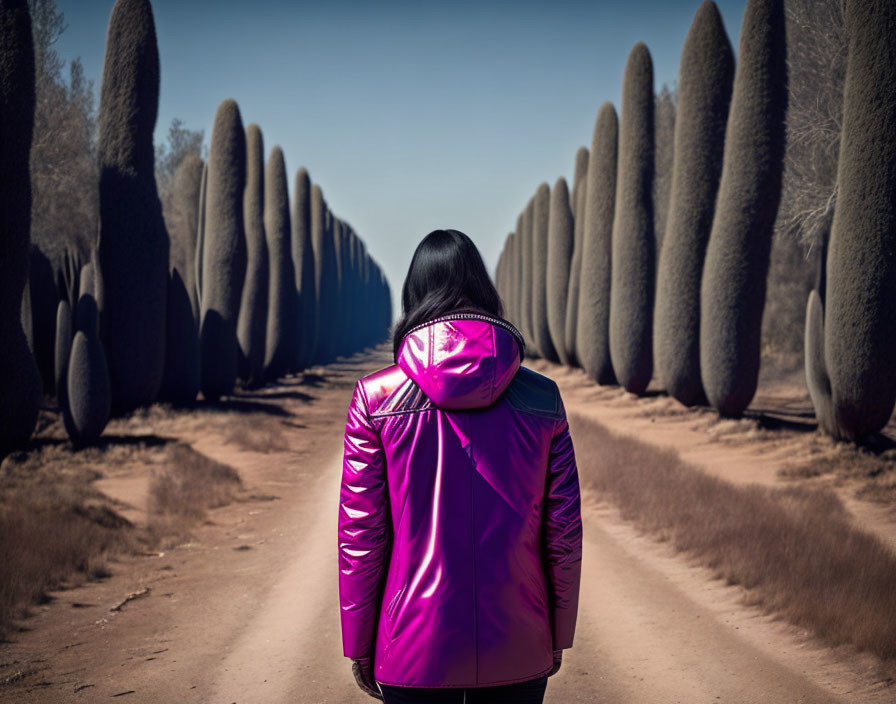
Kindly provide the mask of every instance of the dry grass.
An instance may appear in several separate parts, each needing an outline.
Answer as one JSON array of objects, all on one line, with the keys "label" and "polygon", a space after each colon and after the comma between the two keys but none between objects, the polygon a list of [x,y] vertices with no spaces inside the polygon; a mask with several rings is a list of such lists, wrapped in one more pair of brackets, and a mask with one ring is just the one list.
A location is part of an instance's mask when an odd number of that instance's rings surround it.
[{"label": "dry grass", "polygon": [[840,500],[831,491],[800,488],[774,489],[756,486],[736,486],[705,473],[681,461],[676,453],[615,435],[593,420],[570,416],[582,483],[618,507],[624,518],[715,571],[718,577],[748,589],[748,601],[811,631],[831,646],[848,644],[888,660],[896,657],[896,556],[877,539],[853,527]]},{"label": "dry grass", "polygon": [[196,451],[188,445],[178,443],[170,446],[165,466],[154,474],[150,485],[149,508],[151,516],[147,530],[150,537],[155,544],[168,544],[188,536],[191,526],[204,518],[206,510],[223,506],[231,502],[242,483],[236,470],[229,466],[215,461]]},{"label": "dry grass", "polygon": [[68,490],[65,486],[45,483],[3,491],[0,503],[0,596],[0,635],[7,632],[13,620],[26,615],[28,605],[45,601],[50,590],[84,581],[108,576],[107,560],[116,554],[133,549],[137,544],[133,527],[110,509],[95,500],[85,503],[81,492]]},{"label": "dry grass", "polygon": [[[206,510],[228,503],[242,484],[235,469],[211,460],[185,444],[138,437],[73,453],[69,444],[48,443],[7,457],[0,466],[0,638],[11,630],[15,620],[27,615],[29,606],[46,600],[49,591],[108,576],[107,562],[116,555],[174,544],[188,536],[191,528],[205,517]],[[126,465],[156,472],[150,484],[149,519],[147,527],[136,527],[116,513],[109,499],[91,484],[102,475],[101,470],[115,470]]]},{"label": "dry grass", "polygon": [[262,453],[280,452],[289,450],[289,444],[282,425],[278,423],[273,427],[266,422],[254,423],[250,426],[246,423],[233,427],[227,432],[224,442],[228,444],[235,444],[247,451]]},{"label": "dry grass", "polygon": [[813,457],[807,461],[791,463],[780,470],[778,475],[787,479],[805,479],[828,478],[838,485],[849,484],[858,486],[855,491],[855,496],[860,499],[884,505],[896,506],[896,450],[891,449],[878,453],[869,448],[848,443],[837,443],[825,438],[817,441]]}]

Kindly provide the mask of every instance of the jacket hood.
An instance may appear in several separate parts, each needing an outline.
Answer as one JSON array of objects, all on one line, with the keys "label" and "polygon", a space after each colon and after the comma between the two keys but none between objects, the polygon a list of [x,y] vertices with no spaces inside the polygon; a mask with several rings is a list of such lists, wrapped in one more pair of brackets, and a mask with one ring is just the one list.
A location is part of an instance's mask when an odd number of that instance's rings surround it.
[{"label": "jacket hood", "polygon": [[501,396],[520,368],[523,345],[523,338],[513,325],[503,320],[483,313],[457,313],[443,316],[411,329],[404,337],[399,348],[397,363],[437,407],[449,410],[475,409],[490,406]]}]

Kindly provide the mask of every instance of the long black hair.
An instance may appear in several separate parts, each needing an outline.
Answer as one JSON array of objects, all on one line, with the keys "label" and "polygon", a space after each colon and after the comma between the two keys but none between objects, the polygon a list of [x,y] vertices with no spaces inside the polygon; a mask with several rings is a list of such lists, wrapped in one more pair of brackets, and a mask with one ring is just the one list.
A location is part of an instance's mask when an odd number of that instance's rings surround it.
[{"label": "long black hair", "polygon": [[395,325],[393,339],[393,353],[396,359],[401,342],[409,329],[445,314],[465,310],[483,312],[502,319],[505,312],[501,299],[487,271],[477,247],[467,235],[457,230],[449,229],[430,232],[419,244],[412,258],[402,291],[402,316]]}]

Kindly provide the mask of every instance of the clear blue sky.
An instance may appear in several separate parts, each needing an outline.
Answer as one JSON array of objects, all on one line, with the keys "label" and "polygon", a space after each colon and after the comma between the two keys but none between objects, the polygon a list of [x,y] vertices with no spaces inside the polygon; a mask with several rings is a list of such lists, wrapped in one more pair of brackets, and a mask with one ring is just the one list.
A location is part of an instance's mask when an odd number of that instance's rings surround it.
[{"label": "clear blue sky", "polygon": [[[619,104],[623,67],[632,44],[643,40],[652,52],[657,87],[676,83],[681,47],[699,0],[527,1],[412,2],[324,0],[311,4],[281,0],[153,0],[161,58],[161,97],[156,142],[164,140],[172,118],[181,118],[190,129],[205,129],[207,143],[216,108],[227,96],[238,100],[244,121],[261,125],[267,153],[276,143],[284,147],[290,178],[303,165],[322,188],[333,212],[353,225],[386,272],[396,296],[415,246],[426,232],[439,227],[459,228],[475,239],[492,271],[505,236],[515,227],[516,216],[540,182],[571,177],[576,148],[589,144],[596,111],[605,99]],[[80,57],[99,91],[110,0],[57,0],[68,25],[56,49],[64,59]],[[746,0],[717,0],[735,51]]]}]

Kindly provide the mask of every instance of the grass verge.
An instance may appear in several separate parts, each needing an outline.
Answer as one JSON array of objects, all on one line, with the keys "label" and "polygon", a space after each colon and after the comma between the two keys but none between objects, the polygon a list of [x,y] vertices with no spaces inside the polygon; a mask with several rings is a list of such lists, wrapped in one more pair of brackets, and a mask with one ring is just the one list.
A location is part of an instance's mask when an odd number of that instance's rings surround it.
[{"label": "grass verge", "polygon": [[192,526],[203,519],[207,510],[228,505],[242,486],[238,472],[228,465],[217,462],[198,452],[188,445],[178,443],[168,447],[168,457],[164,468],[154,473],[149,490],[149,506],[150,518],[146,530],[151,541],[156,545],[169,545],[188,536]]},{"label": "grass verge", "polygon": [[[91,448],[74,453],[66,445],[52,444],[8,457],[0,466],[0,640],[14,628],[15,621],[28,615],[29,606],[46,601],[50,591],[109,576],[108,562],[117,555],[171,546],[189,537],[191,528],[204,518],[207,510],[229,503],[243,486],[235,469],[214,461],[179,442],[145,444],[132,442],[123,447]],[[100,470],[145,463],[146,472],[154,472],[149,485],[148,524],[136,526],[118,514],[109,499],[91,484],[102,475]],[[154,453],[164,453],[157,461],[146,462]]]},{"label": "grass verge", "polygon": [[675,452],[616,435],[594,420],[571,414],[570,425],[579,464],[581,483],[620,509],[622,517],[712,569],[720,579],[747,588],[748,602],[813,632],[830,646],[848,644],[889,661],[896,657],[896,557],[879,539],[855,528],[838,497],[829,490],[736,486],[684,463]]},{"label": "grass verge", "polygon": [[65,584],[74,585],[84,581],[108,576],[107,560],[114,555],[134,548],[137,543],[135,533],[130,523],[108,508],[63,485],[40,484],[3,491],[0,501],[0,631],[0,636],[7,632],[14,619],[25,616],[29,605],[46,601],[48,592]]}]

